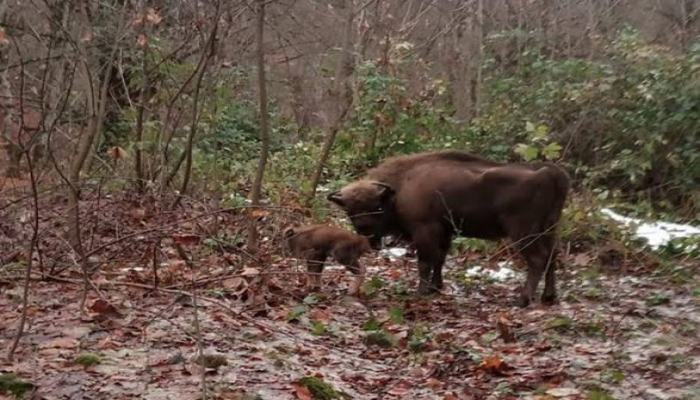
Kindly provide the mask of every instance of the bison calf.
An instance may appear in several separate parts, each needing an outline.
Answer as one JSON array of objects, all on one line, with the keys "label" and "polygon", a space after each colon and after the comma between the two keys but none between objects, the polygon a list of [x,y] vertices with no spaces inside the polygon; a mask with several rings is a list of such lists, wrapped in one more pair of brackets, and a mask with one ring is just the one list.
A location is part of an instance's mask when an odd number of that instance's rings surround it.
[{"label": "bison calf", "polygon": [[368,239],[352,232],[335,227],[317,224],[285,229],[284,235],[285,247],[292,252],[294,256],[307,261],[307,268],[309,283],[313,290],[319,290],[321,282],[321,275],[326,260],[330,255],[336,261],[346,267],[355,277],[349,289],[349,294],[353,295],[358,293],[364,279],[365,269],[359,264],[359,260],[362,255],[371,250]]}]

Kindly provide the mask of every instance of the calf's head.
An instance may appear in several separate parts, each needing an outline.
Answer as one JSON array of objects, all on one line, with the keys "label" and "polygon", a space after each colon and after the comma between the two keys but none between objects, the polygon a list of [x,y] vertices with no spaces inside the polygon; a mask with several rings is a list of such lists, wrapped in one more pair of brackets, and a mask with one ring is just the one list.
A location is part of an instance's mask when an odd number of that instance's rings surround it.
[{"label": "calf's head", "polygon": [[393,204],[395,192],[389,185],[380,182],[369,180],[360,180],[347,185],[340,190],[327,195],[328,200],[338,205],[348,216],[355,230],[360,234],[368,238],[372,247],[377,250],[380,246],[382,237],[392,232],[393,228]]}]

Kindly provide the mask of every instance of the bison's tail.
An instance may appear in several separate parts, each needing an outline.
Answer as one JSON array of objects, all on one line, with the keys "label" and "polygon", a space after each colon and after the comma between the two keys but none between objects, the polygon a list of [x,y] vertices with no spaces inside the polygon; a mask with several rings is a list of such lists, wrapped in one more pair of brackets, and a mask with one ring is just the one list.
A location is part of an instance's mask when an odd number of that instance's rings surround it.
[{"label": "bison's tail", "polygon": [[544,187],[549,193],[549,211],[543,221],[543,226],[541,227],[543,231],[549,231],[554,230],[561,216],[565,204],[568,198],[571,187],[571,179],[564,169],[554,164],[548,163],[543,163],[541,168],[537,171],[542,174],[542,178],[547,181]]}]

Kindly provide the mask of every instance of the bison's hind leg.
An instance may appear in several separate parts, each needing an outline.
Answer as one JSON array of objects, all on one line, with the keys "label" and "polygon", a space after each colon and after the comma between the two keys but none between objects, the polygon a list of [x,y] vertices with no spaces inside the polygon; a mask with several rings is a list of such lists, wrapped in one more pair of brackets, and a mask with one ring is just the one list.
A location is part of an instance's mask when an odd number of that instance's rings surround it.
[{"label": "bison's hind leg", "polygon": [[543,303],[550,304],[554,303],[556,299],[555,273],[556,271],[556,252],[554,248],[554,241],[552,236],[548,234],[542,234],[539,237],[535,236],[534,242],[524,246],[520,251],[526,260],[528,265],[528,269],[526,282],[517,305],[524,307],[535,301],[537,288],[544,274],[545,277],[545,287],[541,299]]},{"label": "bison's hind leg", "polygon": [[[545,272],[550,255],[551,245],[550,235],[539,233],[531,233],[536,231],[536,225],[531,216],[522,213],[519,215],[510,215],[504,219],[504,226],[509,237],[513,242],[519,253],[525,260],[527,264],[527,273],[526,280],[516,304],[518,307],[525,307],[535,301],[537,288]],[[548,289],[553,293],[553,287]]]},{"label": "bison's hind leg", "polygon": [[365,268],[359,263],[360,255],[357,248],[353,246],[339,246],[333,253],[333,258],[339,263],[345,266],[347,270],[351,272],[354,277],[347,294],[356,295],[359,291],[363,283],[366,272]]},{"label": "bison's hind leg", "polygon": [[545,266],[545,284],[543,293],[541,299],[542,303],[551,305],[555,303],[557,299],[556,286],[556,272],[558,261],[558,254],[556,246],[556,241],[554,235],[549,234],[542,238],[543,253],[547,255]]}]

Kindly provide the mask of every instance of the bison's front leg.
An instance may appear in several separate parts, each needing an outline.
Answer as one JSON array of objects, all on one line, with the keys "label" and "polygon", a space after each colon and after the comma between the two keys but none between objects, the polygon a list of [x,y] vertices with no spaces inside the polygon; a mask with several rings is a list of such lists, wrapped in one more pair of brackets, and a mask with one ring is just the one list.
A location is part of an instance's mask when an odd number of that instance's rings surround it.
[{"label": "bison's front leg", "polygon": [[439,238],[440,250],[440,255],[437,263],[433,267],[431,280],[434,287],[438,289],[442,289],[444,285],[443,282],[442,269],[444,265],[446,257],[450,249],[451,244],[452,240],[452,235],[448,233],[443,231],[440,235],[435,238]]},{"label": "bison's front leg", "polygon": [[419,280],[418,295],[427,295],[438,291],[442,284],[441,268],[445,260],[447,252],[441,242],[441,231],[439,226],[426,226],[419,230],[414,236],[414,241],[418,256]]}]

